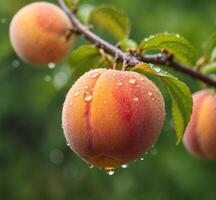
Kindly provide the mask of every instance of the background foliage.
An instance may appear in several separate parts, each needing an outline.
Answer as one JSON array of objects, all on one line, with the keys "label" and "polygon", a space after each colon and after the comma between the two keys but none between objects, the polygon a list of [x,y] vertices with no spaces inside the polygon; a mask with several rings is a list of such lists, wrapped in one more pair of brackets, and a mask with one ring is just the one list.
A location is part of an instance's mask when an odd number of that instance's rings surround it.
[{"label": "background foliage", "polygon": [[[176,141],[173,126],[170,120],[171,113],[170,108],[171,101],[166,92],[164,92],[167,110],[166,124],[156,145],[144,156],[142,161],[137,161],[125,169],[118,170],[114,176],[109,176],[97,169],[91,169],[74,154],[66,144],[61,127],[61,111],[66,92],[78,76],[87,69],[82,67],[78,70],[71,69],[64,61],[53,69],[44,69],[28,65],[19,60],[13,51],[8,38],[8,29],[10,21],[15,12],[24,5],[32,1],[26,0],[8,1],[0,1],[0,124],[0,199],[32,200],[67,199],[79,200],[86,199],[121,200],[138,199],[157,200],[180,199],[199,200],[203,199],[212,200],[216,198],[215,186],[216,182],[216,163],[212,161],[202,161],[192,158],[185,150],[183,145],[175,146]],[[169,0],[165,1],[159,0],[102,0],[82,0],[97,5],[105,3],[112,3],[127,12],[132,22],[132,38],[139,42],[149,35],[167,31],[181,34],[187,38],[201,51],[201,44],[216,30],[216,0],[205,1],[199,0]],[[170,71],[188,84],[193,92],[199,89],[200,85],[196,81],[172,71]],[[75,46],[84,43],[84,39],[78,39]],[[106,34],[100,32],[106,39],[110,39]]]}]

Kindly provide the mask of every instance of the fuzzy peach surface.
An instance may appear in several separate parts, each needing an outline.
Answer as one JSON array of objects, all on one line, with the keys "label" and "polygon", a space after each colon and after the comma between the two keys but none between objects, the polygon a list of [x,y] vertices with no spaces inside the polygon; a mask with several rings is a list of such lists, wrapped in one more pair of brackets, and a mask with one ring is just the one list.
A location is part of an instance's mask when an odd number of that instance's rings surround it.
[{"label": "fuzzy peach surface", "polygon": [[60,8],[53,4],[45,2],[35,2],[37,3],[32,3],[22,8],[14,17],[10,25],[10,36],[12,44],[17,54],[25,61],[34,64],[46,65],[50,63],[54,63],[58,62],[65,57],[70,49],[71,44],[73,40],[73,36],[67,41],[66,36],[67,31],[71,29],[72,25],[68,17]]},{"label": "fuzzy peach surface", "polygon": [[193,95],[193,104],[194,102],[192,115],[189,123],[184,135],[184,143],[189,152],[193,155],[197,157],[209,159],[216,159],[216,93],[211,91],[205,90],[198,92]]},{"label": "fuzzy peach surface", "polygon": [[107,168],[114,168],[132,161],[136,159],[150,148],[160,134],[164,121],[165,113],[163,97],[155,84],[145,77],[135,72],[127,72],[103,69],[96,69],[89,72],[80,77],[72,87],[67,95],[63,108],[62,119],[64,133],[71,148],[82,158],[89,163],[98,167]]}]

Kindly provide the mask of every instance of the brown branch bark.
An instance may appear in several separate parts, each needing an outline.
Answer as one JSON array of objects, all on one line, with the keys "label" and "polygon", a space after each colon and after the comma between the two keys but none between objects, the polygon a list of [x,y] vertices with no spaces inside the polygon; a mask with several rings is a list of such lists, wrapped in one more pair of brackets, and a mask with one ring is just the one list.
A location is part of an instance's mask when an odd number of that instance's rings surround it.
[{"label": "brown branch bark", "polygon": [[156,64],[160,64],[165,65],[174,69],[180,72],[190,76],[195,79],[199,80],[206,84],[210,86],[216,87],[216,80],[204,74],[178,62],[174,60],[172,55],[166,54],[148,55],[142,56],[144,57],[138,56],[134,56],[128,53],[123,52],[123,51],[104,40],[89,30],[89,28],[82,24],[73,11],[70,10],[66,5],[64,1],[65,0],[58,0],[59,3],[63,10],[66,12],[70,19],[76,30],[80,33],[87,39],[93,43],[99,48],[103,49],[105,52],[110,54],[114,56],[119,60],[123,62],[127,62],[125,63],[130,66],[134,66],[142,62]]}]

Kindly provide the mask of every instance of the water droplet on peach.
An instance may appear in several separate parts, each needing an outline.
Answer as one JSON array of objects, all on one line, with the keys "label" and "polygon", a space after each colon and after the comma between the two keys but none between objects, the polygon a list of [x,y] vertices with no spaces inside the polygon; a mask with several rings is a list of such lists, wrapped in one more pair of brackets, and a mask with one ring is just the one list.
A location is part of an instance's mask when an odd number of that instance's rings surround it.
[{"label": "water droplet on peach", "polygon": [[121,167],[125,169],[129,166],[127,164],[125,164],[121,165]]},{"label": "water droplet on peach", "polygon": [[54,69],[56,66],[56,64],[54,63],[49,63],[48,66],[49,69]]},{"label": "water droplet on peach", "polygon": [[153,95],[151,91],[148,91],[148,95],[151,96]]},{"label": "water droplet on peach", "polygon": [[80,92],[78,91],[74,93],[74,97],[75,97],[79,96]]},{"label": "water droplet on peach", "polygon": [[138,97],[134,97],[134,101],[137,101],[135,102],[139,101],[139,98]]},{"label": "water droplet on peach", "polygon": [[129,79],[129,83],[131,84],[135,84],[136,83],[136,79],[132,77],[132,78]]},{"label": "water droplet on peach", "polygon": [[115,171],[114,172],[115,168],[110,167],[106,167],[105,170],[107,174],[111,176],[114,175]]},{"label": "water droplet on peach", "polygon": [[98,72],[96,72],[92,74],[91,77],[92,78],[96,78],[101,74]]},{"label": "water droplet on peach", "polygon": [[93,95],[88,92],[85,92],[84,95],[84,99],[86,102],[90,102],[91,101],[93,97],[91,96]]}]

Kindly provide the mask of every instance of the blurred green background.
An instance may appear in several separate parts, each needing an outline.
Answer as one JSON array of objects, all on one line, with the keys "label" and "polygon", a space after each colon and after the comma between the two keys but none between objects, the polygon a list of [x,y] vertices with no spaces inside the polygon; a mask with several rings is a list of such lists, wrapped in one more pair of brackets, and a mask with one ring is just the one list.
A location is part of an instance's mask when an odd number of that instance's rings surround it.
[{"label": "blurred green background", "polygon": [[[9,42],[8,33],[9,24],[13,15],[23,6],[32,1],[26,0],[0,0],[0,200],[55,200],[59,199],[82,200],[129,200],[133,199],[152,200],[204,200],[216,200],[216,163],[212,161],[203,161],[195,159],[187,153],[182,145],[175,146],[176,139],[170,116],[170,100],[165,92],[167,117],[164,129],[156,145],[140,160],[133,163],[126,169],[119,169],[114,176],[108,176],[103,171],[96,169],[91,169],[72,152],[66,144],[61,125],[61,111],[66,93],[75,80],[76,76],[74,70],[69,68],[66,62],[60,63],[53,69],[40,68],[23,63],[15,54]],[[90,0],[84,2],[96,4],[112,3],[127,12],[132,22],[132,38],[138,41],[151,34],[167,31],[181,34],[188,38],[201,52],[201,45],[216,29],[216,0],[210,0],[206,1],[200,0]],[[200,88],[197,82],[185,76],[173,72],[190,86],[192,93]],[[76,45],[81,44],[82,40],[78,39]]]}]

